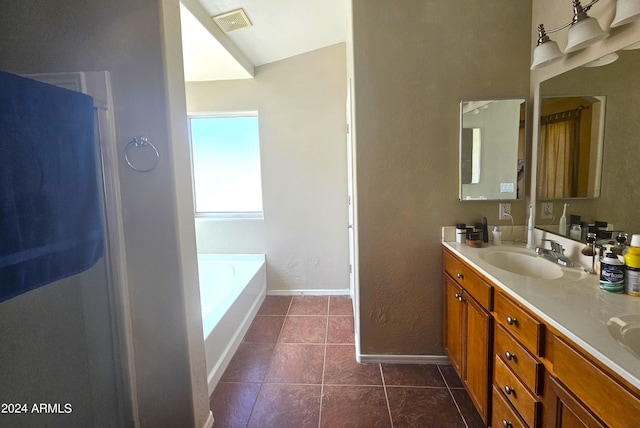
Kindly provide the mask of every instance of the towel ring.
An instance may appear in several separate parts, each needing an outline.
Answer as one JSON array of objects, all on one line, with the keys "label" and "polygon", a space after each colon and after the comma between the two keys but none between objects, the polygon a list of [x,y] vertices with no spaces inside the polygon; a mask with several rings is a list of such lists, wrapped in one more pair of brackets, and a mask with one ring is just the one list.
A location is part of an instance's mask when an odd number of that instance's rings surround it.
[{"label": "towel ring", "polygon": [[[146,136],[137,136],[125,146],[124,152],[124,156],[127,163],[131,168],[137,171],[142,172],[147,172],[151,171],[157,167],[159,163],[159,153],[155,146],[150,142]],[[129,158],[129,154],[132,148],[145,148],[148,147],[152,149],[155,157],[150,167],[144,168],[139,167],[133,164]]]}]

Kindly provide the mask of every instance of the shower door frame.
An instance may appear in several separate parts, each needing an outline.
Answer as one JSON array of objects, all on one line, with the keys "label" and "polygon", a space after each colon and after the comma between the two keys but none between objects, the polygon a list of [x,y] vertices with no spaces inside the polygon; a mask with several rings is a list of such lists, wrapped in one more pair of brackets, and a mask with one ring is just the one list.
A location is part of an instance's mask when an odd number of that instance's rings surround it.
[{"label": "shower door frame", "polygon": [[[115,381],[117,391],[119,420],[125,427],[132,421],[134,426],[139,426],[138,400],[135,382],[135,367],[132,328],[124,237],[117,147],[110,74],[107,70],[98,72],[76,72],[31,74],[24,76],[46,83],[92,96],[96,113],[99,156],[101,163],[102,182],[104,191],[105,235],[105,260],[109,289],[109,309],[111,321],[111,340],[114,351],[115,369],[120,378]],[[94,310],[84,298],[84,316],[90,316]]]}]

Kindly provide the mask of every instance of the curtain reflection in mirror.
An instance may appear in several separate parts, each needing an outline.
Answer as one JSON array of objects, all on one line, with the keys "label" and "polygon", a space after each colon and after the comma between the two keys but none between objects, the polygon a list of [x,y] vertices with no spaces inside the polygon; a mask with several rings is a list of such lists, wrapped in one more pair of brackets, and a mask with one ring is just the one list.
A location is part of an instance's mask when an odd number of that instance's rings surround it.
[{"label": "curtain reflection in mirror", "polygon": [[539,168],[538,193],[541,198],[566,198],[578,195],[580,146],[581,111],[583,107],[577,109],[540,117],[540,137]]}]

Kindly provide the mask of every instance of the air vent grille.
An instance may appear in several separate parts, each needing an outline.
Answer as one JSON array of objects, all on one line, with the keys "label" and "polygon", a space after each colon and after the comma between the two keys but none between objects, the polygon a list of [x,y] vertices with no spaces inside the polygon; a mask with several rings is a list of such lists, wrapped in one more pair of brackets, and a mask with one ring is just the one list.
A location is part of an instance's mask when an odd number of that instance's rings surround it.
[{"label": "air vent grille", "polygon": [[220,29],[226,33],[236,30],[244,28],[248,28],[252,26],[252,24],[243,9],[237,9],[237,10],[214,16],[212,18],[216,24],[220,27]]}]

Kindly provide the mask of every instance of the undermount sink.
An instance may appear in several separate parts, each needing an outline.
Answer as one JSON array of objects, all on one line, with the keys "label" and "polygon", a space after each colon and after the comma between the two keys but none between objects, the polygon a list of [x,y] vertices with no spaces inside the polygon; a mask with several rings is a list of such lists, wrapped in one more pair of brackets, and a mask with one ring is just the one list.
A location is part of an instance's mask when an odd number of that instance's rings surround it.
[{"label": "undermount sink", "polygon": [[611,335],[620,343],[635,354],[640,357],[640,315],[629,314],[611,318],[607,324],[608,329]]},{"label": "undermount sink", "polygon": [[577,280],[587,275],[577,269],[572,269],[564,268],[541,257],[532,252],[525,252],[522,249],[514,250],[497,250],[489,251],[480,255],[483,260],[495,267],[512,273],[527,277],[539,279],[552,280],[556,279]]},{"label": "undermount sink", "polygon": [[563,271],[560,266],[538,257],[534,254],[530,254],[512,251],[492,251],[481,255],[481,258],[493,266],[506,271],[517,274],[530,277],[544,279],[556,279],[563,276]]}]

